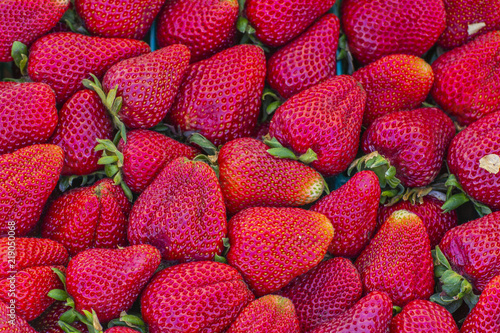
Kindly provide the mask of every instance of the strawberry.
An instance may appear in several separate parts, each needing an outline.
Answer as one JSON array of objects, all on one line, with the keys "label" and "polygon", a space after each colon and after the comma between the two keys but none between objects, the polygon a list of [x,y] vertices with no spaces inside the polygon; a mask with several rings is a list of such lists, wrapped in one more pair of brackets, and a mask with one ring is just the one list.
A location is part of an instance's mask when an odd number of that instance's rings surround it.
[{"label": "strawberry", "polygon": [[227,231],[226,213],[222,195],[216,174],[206,163],[193,161],[180,157],[168,164],[135,202],[129,217],[128,238],[131,244],[150,244],[156,246],[162,255],[163,259],[171,261],[176,260],[183,262],[188,261],[213,259],[215,255],[220,255],[223,249],[223,240]]},{"label": "strawberry", "polygon": [[215,145],[223,144],[236,138],[250,136],[256,127],[264,84],[266,68],[264,52],[260,47],[252,45],[238,45],[218,53],[210,58],[189,66],[184,80],[177,95],[173,106],[167,118],[168,122],[184,131],[198,131]]},{"label": "strawberry", "polygon": [[51,30],[58,22],[69,7],[70,0],[25,0],[14,3],[8,0],[2,0],[0,4],[0,62],[7,62],[12,61],[11,53],[12,45],[16,40],[25,44],[30,44]]},{"label": "strawberry", "polygon": [[128,327],[120,326],[115,326],[111,328],[110,328],[105,331],[105,333],[137,333],[138,331]]},{"label": "strawberry", "polygon": [[498,92],[500,88],[500,72],[498,68],[500,61],[497,56],[500,51],[500,31],[494,31],[478,37],[467,44],[444,53],[431,65],[435,75],[435,81],[431,93],[432,97],[445,112],[457,117],[458,122],[462,125],[468,125],[490,113],[500,111],[498,104],[500,97]]},{"label": "strawberry", "polygon": [[55,128],[58,122],[58,118],[55,100],[55,95],[52,89],[48,85],[41,83],[23,83],[5,82],[0,85],[0,154],[10,153],[17,149],[34,144],[38,144],[47,142]]},{"label": "strawberry", "polygon": [[221,188],[229,214],[233,214],[245,208],[265,206],[301,206],[317,200],[321,195],[324,189],[324,182],[322,176],[315,170],[297,161],[274,157],[267,152],[268,146],[260,141],[250,138],[240,138],[229,142],[223,146],[219,153],[218,158]]},{"label": "strawberry", "polygon": [[75,0],[75,8],[78,14],[81,18],[87,30],[93,35],[104,37],[114,37],[138,39],[143,39],[163,5],[164,0]]},{"label": "strawberry", "polygon": [[74,299],[75,308],[78,312],[94,310],[101,321],[106,322],[120,315],[120,312],[129,310],[142,289],[153,275],[160,263],[161,258],[157,249],[149,245],[139,245],[118,249],[91,249],[83,251],[71,259],[68,266],[66,280],[68,294]]},{"label": "strawberry", "polygon": [[32,81],[48,83],[56,94],[56,103],[63,103],[77,91],[83,89],[82,80],[91,78],[90,74],[94,74],[100,79],[104,76],[105,72],[114,64],[122,60],[150,52],[150,48],[145,42],[126,39],[112,39],[96,37],[91,37],[74,33],[53,33],[39,39],[31,46],[27,70]]},{"label": "strawberry", "polygon": [[254,295],[250,292],[241,275],[233,268],[223,263],[208,261],[201,261],[176,265],[165,269],[156,274],[141,295],[141,314],[151,333],[166,332],[223,332],[236,318],[246,305],[254,299]]},{"label": "strawberry", "polygon": [[394,304],[398,306],[403,306],[415,299],[428,299],[432,294],[434,286],[433,260],[431,254],[430,243],[423,221],[416,215],[403,209],[393,213],[384,223],[379,231],[356,260],[355,265],[359,271],[366,293],[377,290],[386,292],[391,298]]},{"label": "strawberry", "polygon": [[[31,323],[36,330],[40,333],[65,333],[60,327],[58,323],[62,314],[71,309],[72,308],[64,304],[67,302],[56,301],[41,315]],[[83,333],[88,333],[87,326],[80,322],[71,323],[71,325],[78,330]]]},{"label": "strawberry", "polygon": [[341,19],[343,29],[347,37],[349,49],[355,58],[363,64],[368,64],[390,54],[406,54],[418,56],[422,55],[432,47],[446,27],[446,15],[443,0],[422,0],[416,1],[408,0],[394,1],[372,0],[347,0],[342,2],[341,9]]},{"label": "strawberry", "polygon": [[422,59],[416,56],[401,54],[396,54],[384,57],[354,72],[353,77],[361,83],[366,92],[367,96],[366,107],[363,120],[363,124],[366,128],[376,119],[386,114],[398,111],[414,109],[420,106],[424,102],[432,87],[434,80],[434,75],[431,66]]},{"label": "strawberry", "polygon": [[317,160],[310,164],[325,177],[332,176],[345,170],[354,159],[358,148],[361,125],[366,97],[365,92],[351,76],[343,75],[331,78],[292,97],[277,109],[271,122],[269,132],[270,136],[275,138],[282,144],[300,154],[304,154],[310,147],[317,155]]},{"label": "strawberry", "polygon": [[6,304],[0,301],[0,332],[19,333],[38,333],[30,326],[25,319],[20,316],[16,315],[16,304]]},{"label": "strawberry", "polygon": [[302,332],[306,332],[339,315],[351,307],[361,298],[363,289],[359,273],[351,262],[345,258],[338,257],[329,260],[323,261],[306,273],[297,277],[293,280],[278,293],[281,295],[287,297],[294,303]]},{"label": "strawberry", "polygon": [[278,92],[285,99],[286,99],[331,77],[336,74],[336,54],[340,30],[340,26],[339,19],[333,14],[327,14],[316,22],[306,31],[297,38],[282,48],[272,55],[267,64],[267,79],[271,88]]},{"label": "strawberry", "polygon": [[5,236],[14,233],[15,237],[21,237],[27,235],[37,223],[43,208],[51,193],[56,186],[63,166],[64,154],[60,147],[46,144],[44,145],[35,145],[22,148],[10,154],[0,155],[0,195],[2,199],[0,207],[0,236]]},{"label": "strawberry", "polygon": [[435,332],[458,333],[459,331],[451,313],[449,312],[443,307],[435,303],[425,300],[414,300],[406,305],[401,312],[394,317],[390,325],[390,333],[431,333]]},{"label": "strawberry", "polygon": [[342,314],[323,324],[309,333],[345,333],[349,332],[364,333],[387,333],[392,316],[392,303],[390,298],[383,292],[373,291],[361,299],[352,307]]},{"label": "strawberry", "polygon": [[371,171],[363,171],[354,175],[346,184],[315,203],[311,208],[312,211],[321,213],[328,217],[332,223],[335,231],[334,237],[328,248],[329,253],[335,256],[356,257],[368,243],[376,227],[377,210],[379,205],[381,191],[377,175]]},{"label": "strawberry", "polygon": [[282,333],[280,332],[296,333],[300,332],[298,320],[295,311],[294,304],[287,298],[275,295],[266,295],[248,304],[239,315],[226,332],[229,333],[244,333],[248,332],[261,333]]},{"label": "strawberry", "polygon": [[167,0],[164,7],[158,17],[157,36],[160,47],[163,47],[174,44],[182,44],[187,46],[191,52],[191,62],[196,62],[205,59],[234,45],[236,41],[236,25],[239,9],[237,0]]},{"label": "strawberry", "polygon": [[255,35],[265,44],[274,47],[282,46],[301,34],[309,26],[317,19],[327,12],[334,4],[336,0],[322,0],[318,1],[310,0],[304,0],[294,1],[288,0],[284,1],[274,0],[247,0],[245,3],[245,8],[244,12],[251,26],[256,30]]},{"label": "strawberry", "polygon": [[324,256],[333,236],[333,228],[328,218],[319,213],[308,211],[298,208],[281,208],[257,207],[243,210],[231,218],[228,224],[230,245],[230,249],[227,255],[227,260],[230,265],[238,269],[257,296],[273,293],[285,286],[294,278],[306,272],[316,266]]}]

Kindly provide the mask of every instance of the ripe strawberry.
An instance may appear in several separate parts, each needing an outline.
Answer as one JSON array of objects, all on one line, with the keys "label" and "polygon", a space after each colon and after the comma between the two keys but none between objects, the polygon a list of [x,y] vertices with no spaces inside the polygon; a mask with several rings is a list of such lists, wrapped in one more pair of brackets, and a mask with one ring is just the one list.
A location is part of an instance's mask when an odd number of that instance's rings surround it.
[{"label": "ripe strawberry", "polygon": [[34,144],[45,143],[51,136],[58,122],[58,118],[54,92],[48,85],[41,83],[23,83],[5,82],[0,85],[0,154],[10,153],[20,148]]},{"label": "ripe strawberry", "polygon": [[129,217],[128,238],[131,244],[151,244],[159,249],[163,259],[171,261],[176,260],[183,262],[188,261],[213,259],[216,254],[220,255],[223,249],[223,239],[227,231],[226,213],[223,198],[215,172],[206,163],[193,161],[180,157],[168,164],[135,202]]},{"label": "ripe strawberry", "polygon": [[138,331],[128,327],[120,326],[115,326],[111,328],[110,328],[105,331],[105,333],[137,333]]},{"label": "ripe strawberry", "polygon": [[421,219],[417,215],[401,209],[392,214],[384,223],[379,231],[357,259],[354,266],[359,270],[366,293],[377,290],[386,292],[391,298],[394,304],[398,306],[403,306],[415,299],[427,299],[433,294],[434,282],[433,262],[428,235]]},{"label": "ripe strawberry", "polygon": [[300,322],[301,331],[306,332],[328,321],[341,314],[352,306],[361,298],[363,289],[359,273],[349,259],[337,257],[326,261],[323,261],[306,273],[297,277],[293,280],[278,293],[281,295],[287,297],[293,302]]},{"label": "ripe strawberry", "polygon": [[94,310],[101,321],[106,322],[118,317],[122,311],[128,311],[161,262],[160,254],[157,249],[149,245],[139,245],[118,249],[90,249],[82,252],[71,259],[68,266],[66,280],[68,294],[74,298],[75,308],[78,312]]},{"label": "ripe strawberry", "polygon": [[416,56],[400,54],[396,54],[384,57],[354,72],[353,77],[361,83],[366,92],[367,96],[366,107],[363,120],[363,125],[367,127],[376,119],[386,114],[398,111],[414,109],[420,106],[424,102],[432,87],[434,80],[434,75],[431,66],[422,59]]},{"label": "ripe strawberry", "polygon": [[345,170],[354,159],[358,148],[361,125],[366,97],[365,92],[352,77],[344,75],[331,78],[292,97],[277,109],[270,125],[270,136],[275,138],[282,144],[298,153],[303,154],[310,148],[317,153],[318,159],[310,164],[326,177],[334,175]]},{"label": "ripe strawberry", "polygon": [[29,76],[34,82],[43,82],[49,84],[56,94],[56,103],[63,103],[77,91],[83,89],[82,80],[91,78],[90,74],[94,74],[100,79],[104,76],[105,72],[114,64],[122,60],[150,52],[150,48],[145,42],[125,39],[113,39],[87,36],[74,33],[53,33],[40,38],[32,45],[27,68]]},{"label": "ripe strawberry", "polygon": [[37,331],[32,328],[25,319],[20,316],[16,315],[16,304],[6,304],[0,301],[0,332],[7,332],[7,327],[9,333],[37,333]]},{"label": "ripe strawberry", "polygon": [[301,34],[309,26],[317,19],[327,12],[334,4],[336,0],[322,0],[318,1],[310,0],[304,0],[294,1],[288,0],[284,1],[274,0],[247,0],[245,3],[245,14],[249,22],[256,31],[256,36],[265,44],[274,47],[282,46]]},{"label": "ripe strawberry", "polygon": [[[59,321],[62,314],[71,309],[72,308],[64,304],[67,302],[56,301],[41,315],[32,322],[31,323],[38,333],[62,333],[66,332],[62,330],[58,324],[58,320]],[[76,322],[69,324],[73,327],[84,333],[88,332],[87,326],[80,322]]]},{"label": "ripe strawberry", "polygon": [[82,19],[87,30],[93,35],[104,37],[113,37],[139,39],[143,39],[163,5],[164,0],[75,0],[75,8],[78,14]]},{"label": "ripe strawberry", "polygon": [[500,61],[497,56],[500,51],[500,31],[495,31],[478,37],[469,43],[441,55],[432,65],[435,76],[435,81],[431,93],[433,98],[445,112],[457,117],[458,122],[462,125],[468,125],[490,113],[500,111],[499,103],[500,97],[499,93],[500,87],[500,72],[498,68]]},{"label": "ripe strawberry", "polygon": [[321,213],[328,217],[332,223],[335,231],[334,237],[328,248],[329,253],[335,256],[356,257],[363,249],[367,245],[375,230],[377,214],[380,199],[381,191],[377,175],[372,171],[363,171],[354,175],[346,184],[315,203],[310,209],[313,211]]},{"label": "ripe strawberry", "polygon": [[184,80],[167,119],[169,123],[179,127],[184,131],[198,131],[215,145],[223,144],[236,138],[250,136],[256,127],[264,84],[266,68],[264,52],[260,47],[252,45],[239,45],[223,51],[207,59],[189,66]]},{"label": "ripe strawberry", "polygon": [[320,197],[324,189],[324,182],[322,176],[316,171],[300,162],[289,159],[282,159],[272,156],[267,152],[268,146],[260,141],[250,138],[240,138],[227,143],[221,149],[218,156],[219,171],[220,175],[219,179],[227,210],[231,215],[245,208],[265,206],[302,206],[315,201]]},{"label": "ripe strawberry", "polygon": [[297,208],[281,208],[257,207],[243,210],[230,219],[228,224],[230,244],[230,249],[227,255],[228,263],[239,270],[252,290],[259,296],[274,293],[286,285],[294,278],[306,272],[317,265],[325,255],[327,248],[333,237],[333,228],[329,220],[322,214]]},{"label": "ripe strawberry", "polygon": [[395,1],[373,0],[347,0],[342,2],[341,11],[342,26],[347,37],[349,48],[355,58],[363,64],[368,64],[390,54],[406,54],[418,56],[422,55],[432,47],[446,27],[446,15],[443,0],[423,0],[415,1],[409,0]]},{"label": "ripe strawberry", "polygon": [[336,54],[340,30],[340,26],[339,19],[333,14],[326,14],[300,36],[272,55],[267,64],[267,79],[270,86],[286,99],[331,77],[336,74]]},{"label": "ripe strawberry", "polygon": [[240,274],[233,268],[223,263],[208,261],[200,261],[176,265],[165,269],[156,274],[141,295],[141,314],[151,333],[166,332],[223,332],[233,322],[244,307],[254,299],[254,295],[249,291]]},{"label": "ripe strawberry", "polygon": [[390,333],[435,333],[433,332],[459,333],[458,328],[453,318],[452,314],[443,307],[435,303],[425,300],[414,300],[406,305],[400,313],[394,317],[390,325]]},{"label": "ripe strawberry", "polygon": [[22,148],[10,154],[0,155],[0,196],[2,200],[0,208],[0,236],[7,236],[10,230],[17,238],[27,235],[37,223],[45,204],[56,185],[63,166],[64,154],[59,146],[45,144],[47,145],[34,145]]},{"label": "ripe strawberry", "polygon": [[160,47],[176,44],[182,44],[187,46],[191,52],[191,62],[196,62],[207,58],[234,45],[236,41],[236,25],[239,9],[237,0],[167,0],[164,7],[158,17],[157,36]]}]

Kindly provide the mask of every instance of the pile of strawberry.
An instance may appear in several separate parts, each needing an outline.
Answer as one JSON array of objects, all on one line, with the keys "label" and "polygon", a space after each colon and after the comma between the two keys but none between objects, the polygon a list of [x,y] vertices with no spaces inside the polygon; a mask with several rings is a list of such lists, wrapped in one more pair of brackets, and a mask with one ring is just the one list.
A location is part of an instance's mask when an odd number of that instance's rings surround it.
[{"label": "pile of strawberry", "polygon": [[3,80],[0,84],[0,332],[26,333],[243,332],[268,333],[386,332],[500,333],[500,0],[342,0],[220,0],[0,0],[0,58]]}]

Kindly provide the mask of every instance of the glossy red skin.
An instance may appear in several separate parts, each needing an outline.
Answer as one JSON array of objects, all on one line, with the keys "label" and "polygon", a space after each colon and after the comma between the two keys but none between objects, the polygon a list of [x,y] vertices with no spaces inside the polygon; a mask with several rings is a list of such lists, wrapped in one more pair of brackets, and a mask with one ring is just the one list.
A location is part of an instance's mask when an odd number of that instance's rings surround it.
[{"label": "glossy red skin", "polygon": [[416,299],[429,299],[434,290],[434,279],[433,262],[429,239],[424,225],[421,219],[416,215],[407,211],[401,210],[394,213],[384,223],[381,228],[356,260],[355,265],[360,273],[365,292],[369,292],[377,290],[386,292],[391,298],[394,304],[401,307]]},{"label": "glossy red skin", "polygon": [[124,161],[122,169],[123,175],[123,179],[129,188],[136,193],[142,193],[161,171],[165,166],[178,157],[184,157],[192,159],[201,152],[192,147],[177,141],[157,132],[148,130],[132,130],[127,133],[127,144],[120,140],[118,150],[122,152],[124,156]]},{"label": "glossy red skin", "polygon": [[94,74],[101,80],[108,69],[114,64],[122,60],[150,52],[150,47],[145,42],[127,39],[92,37],[80,34],[63,32],[50,34],[38,39],[31,47],[27,70],[31,81],[47,83],[56,92],[56,103],[63,103],[77,91],[83,89],[82,79],[91,79],[90,74]]},{"label": "glossy red skin", "polygon": [[344,185],[321,199],[312,206],[310,210],[324,214],[329,218],[335,230],[334,237],[328,248],[328,252],[334,256],[341,256],[353,258],[357,256],[368,243],[374,233],[376,225],[377,211],[379,204],[381,191],[377,175],[372,171],[363,171],[356,174]]},{"label": "glossy red skin", "polygon": [[339,19],[333,14],[326,14],[297,38],[273,54],[267,64],[267,80],[272,89],[276,91],[285,99],[286,99],[331,77],[336,74],[336,54],[340,30],[340,26]]},{"label": "glossy red skin", "polygon": [[106,93],[118,86],[117,96],[123,97],[123,103],[118,116],[128,128],[138,128],[147,129],[155,126],[164,118],[171,107],[189,63],[190,55],[189,49],[185,45],[175,44],[141,56],[124,60],[113,65],[106,73],[102,82],[103,88]]},{"label": "glossy red skin", "polygon": [[271,137],[275,137],[282,144],[299,154],[304,154],[310,148],[317,153],[318,159],[310,164],[324,176],[328,177],[344,171],[354,159],[358,149],[361,125],[366,97],[366,93],[351,76],[343,75],[333,77],[294,96],[288,100],[276,110],[270,125],[269,133]]},{"label": "glossy red skin", "polygon": [[239,270],[247,283],[258,297],[278,291],[296,277],[315,267],[322,259],[333,236],[334,230],[329,220],[324,215],[298,208],[284,208],[256,207],[246,209],[233,216],[228,224],[230,244],[230,249],[227,255],[228,263]]},{"label": "glossy red skin", "polygon": [[264,52],[260,47],[253,45],[238,45],[220,52],[208,59],[196,63],[189,66],[172,108],[167,117],[167,121],[174,126],[179,126],[182,131],[197,131],[217,146],[237,138],[251,136],[254,132],[260,111],[261,97],[263,91],[266,71],[266,64]]},{"label": "glossy red skin", "polygon": [[128,327],[120,326],[115,326],[111,328],[106,330],[105,333],[134,333],[138,332],[138,331]]},{"label": "glossy red skin", "polygon": [[361,299],[352,307],[342,314],[323,324],[309,333],[345,333],[349,332],[364,333],[386,333],[388,329],[392,316],[392,302],[386,293],[375,291],[370,293]]},{"label": "glossy red skin", "polygon": [[449,230],[439,244],[439,247],[450,263],[454,271],[465,277],[473,286],[477,290],[481,293],[492,278],[500,274],[500,212],[495,212],[480,218],[466,223]]},{"label": "glossy red skin", "polygon": [[182,44],[187,46],[191,52],[191,62],[196,62],[207,58],[236,44],[236,36],[237,30],[236,25],[239,9],[237,0],[167,0],[164,7],[158,16],[157,35],[159,45],[162,47],[174,44]]},{"label": "glossy red skin", "polygon": [[222,194],[215,172],[204,162],[195,162],[182,157],[176,159],[166,166],[135,202],[129,217],[128,234],[128,239],[131,244],[150,244],[158,248],[165,260],[182,262],[198,260],[212,260],[216,254],[220,255],[223,249],[223,239],[226,235],[227,231],[226,212]]},{"label": "glossy red skin", "polygon": [[240,138],[227,143],[223,146],[218,155],[219,179],[227,210],[232,215],[243,209],[251,207],[287,207],[300,206],[311,203],[320,197],[324,189],[324,180],[318,172],[302,163],[289,159],[283,159],[272,156],[266,151],[270,148],[262,142],[251,138]]},{"label": "glossy red skin", "polygon": [[500,135],[500,111],[483,118],[474,123],[461,132],[454,138],[449,147],[447,161],[451,173],[455,175],[462,186],[465,192],[473,198],[487,205],[494,210],[500,210],[500,173],[494,174],[480,167],[480,161],[484,156],[492,154],[500,155],[500,142],[497,140]]},{"label": "glossy red skin", "polygon": [[44,144],[42,145],[34,145],[22,148],[10,154],[0,155],[0,199],[2,203],[0,207],[0,236],[7,236],[9,231],[14,231],[16,237],[21,237],[26,235],[31,231],[38,221],[44,206],[56,186],[63,166],[64,154],[60,147],[53,145]]},{"label": "glossy red skin", "polygon": [[256,30],[255,34],[260,41],[269,46],[276,47],[282,46],[289,42],[306,30],[313,22],[324,14],[335,4],[335,0],[300,0],[296,1],[290,0],[247,0],[245,3],[245,9],[244,13],[252,27]]},{"label": "glossy red skin", "polygon": [[66,247],[71,256],[91,248],[115,248],[127,245],[127,218],[130,211],[131,205],[120,186],[115,186],[112,179],[106,178],[91,186],[74,189],[65,193],[55,201],[51,202],[43,219],[41,236],[58,241]]},{"label": "glossy red skin", "polygon": [[97,144],[97,139],[113,139],[113,124],[98,94],[91,90],[86,90],[77,91],[64,105],[58,114],[60,118],[54,133],[49,142],[59,146],[64,150],[65,154],[64,166],[62,172],[63,175],[86,175],[104,168],[97,163],[102,154],[100,151],[96,152],[94,148]]},{"label": "glossy red skin", "polygon": [[458,327],[453,318],[452,314],[440,305],[426,300],[414,300],[406,305],[401,312],[392,319],[390,326],[390,333],[433,333],[437,332],[450,333],[459,333]]},{"label": "glossy red skin", "polygon": [[500,99],[500,60],[498,56],[500,49],[500,31],[495,31],[478,37],[469,43],[445,53],[431,64],[435,75],[435,81],[431,93],[432,97],[445,112],[457,117],[458,122],[462,125],[469,125],[488,114],[500,111],[499,103]]},{"label": "glossy red skin", "polygon": [[434,249],[439,243],[447,231],[457,226],[458,220],[457,214],[455,210],[453,210],[445,214],[441,208],[444,202],[432,196],[429,195],[422,198],[423,202],[422,204],[417,203],[413,204],[409,201],[400,201],[391,206],[380,206],[377,216],[377,229],[381,226],[386,219],[395,211],[403,209],[414,213],[421,218],[427,231],[430,241],[431,249]]},{"label": "glossy red skin", "polygon": [[106,322],[119,317],[121,312],[130,310],[135,301],[160,264],[161,258],[159,251],[150,245],[138,245],[119,249],[90,249],[80,253],[71,259],[67,269],[66,280],[68,294],[74,298],[76,310],[80,312],[93,309],[101,322]]},{"label": "glossy red skin", "polygon": [[[71,307],[65,305],[65,302],[56,301],[41,315],[34,320],[31,324],[35,328],[37,332],[42,333],[65,333],[58,324],[61,315],[67,311],[71,309]],[[87,326],[80,322],[76,322],[69,324],[81,332],[86,333],[88,332]]]},{"label": "glossy red skin", "polygon": [[10,153],[20,148],[35,144],[45,143],[51,136],[58,122],[58,116],[56,107],[54,91],[47,85],[42,83],[21,83],[7,82],[0,85],[0,154]]},{"label": "glossy red skin", "polygon": [[24,0],[13,3],[12,1],[2,1],[0,4],[0,62],[8,62],[13,60],[11,54],[12,44],[16,41],[29,45],[53,28],[62,17],[64,13],[69,7],[70,0]]},{"label": "glossy red skin", "polygon": [[500,331],[500,276],[495,276],[488,284],[480,296],[479,300],[475,307],[471,311],[467,317],[460,331],[462,333],[487,333]]},{"label": "glossy red skin", "polygon": [[341,314],[351,307],[361,298],[363,289],[359,273],[349,259],[337,257],[326,261],[323,261],[309,271],[297,277],[286,286],[278,292],[279,294],[288,298],[293,302],[300,322],[300,327],[302,332],[307,332]]},{"label": "glossy red skin", "polygon": [[150,28],[156,16],[159,12],[165,0],[75,0],[75,8],[78,14],[82,19],[86,29],[94,36],[117,38],[143,39]]},{"label": "glossy red skin", "polygon": [[37,331],[32,328],[23,317],[15,315],[15,305],[11,305],[13,308],[9,308],[10,304],[6,304],[0,301],[0,328],[4,332],[7,326],[10,333],[37,333]]},{"label": "glossy red skin", "polygon": [[397,111],[416,109],[425,101],[432,87],[434,80],[434,75],[431,66],[422,59],[416,56],[400,54],[395,54],[386,56],[354,72],[353,77],[360,82],[367,94],[366,107],[363,119],[363,126],[367,127],[376,119],[386,114]]},{"label": "glossy red skin", "polygon": [[413,187],[421,187],[429,185],[438,175],[443,164],[446,150],[455,134],[455,128],[453,123],[447,115],[437,108],[422,108],[409,111],[400,111],[388,114],[374,121],[362,136],[361,147],[364,153],[368,154],[376,151],[390,162],[396,169],[396,176],[404,186]]},{"label": "glossy red skin", "polygon": [[172,266],[165,269],[156,274],[141,295],[141,314],[151,333],[166,332],[223,332],[236,318],[246,305],[254,299],[254,295],[250,291],[244,282],[242,276],[233,268],[223,263],[208,261],[199,261]]}]

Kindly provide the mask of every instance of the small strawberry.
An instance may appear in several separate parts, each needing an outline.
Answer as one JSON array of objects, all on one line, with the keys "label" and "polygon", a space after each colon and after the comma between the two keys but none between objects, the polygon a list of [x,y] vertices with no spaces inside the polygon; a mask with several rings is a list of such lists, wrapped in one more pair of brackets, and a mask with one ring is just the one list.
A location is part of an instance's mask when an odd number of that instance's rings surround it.
[{"label": "small strawberry", "polygon": [[20,316],[16,315],[16,307],[15,303],[10,304],[6,304],[0,301],[0,332],[19,333],[37,333],[37,331],[31,327],[25,319]]},{"label": "small strawberry", "polygon": [[436,332],[451,333],[459,333],[458,328],[453,318],[452,314],[443,307],[435,303],[425,300],[414,300],[406,305],[401,312],[394,317],[390,325],[390,333],[432,333]]},{"label": "small strawberry", "polygon": [[[62,314],[63,314],[72,308],[64,304],[67,302],[56,301],[41,315],[37,318],[31,323],[34,328],[40,333],[64,333],[64,332],[58,323]],[[71,323],[71,326],[77,329],[83,333],[88,333],[87,326],[80,322]]]}]

